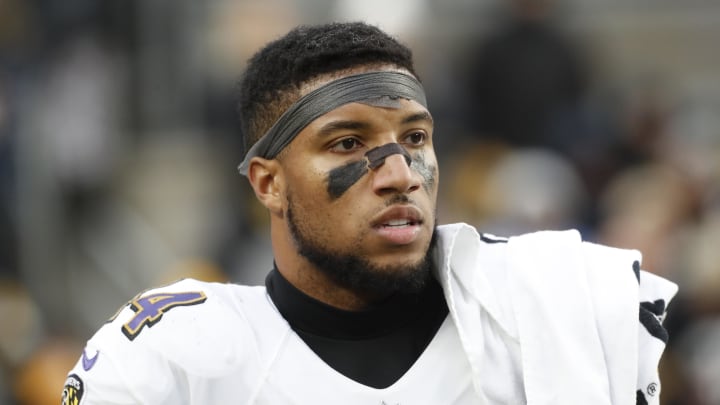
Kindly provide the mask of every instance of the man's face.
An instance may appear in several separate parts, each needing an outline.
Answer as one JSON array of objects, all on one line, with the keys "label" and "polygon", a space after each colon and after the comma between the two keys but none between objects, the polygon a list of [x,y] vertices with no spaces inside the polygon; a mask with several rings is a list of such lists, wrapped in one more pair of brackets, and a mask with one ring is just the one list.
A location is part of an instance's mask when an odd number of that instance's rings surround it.
[{"label": "man's face", "polygon": [[[437,163],[432,143],[433,124],[428,111],[415,101],[400,100],[399,108],[376,107],[358,103],[347,104],[320,117],[300,132],[279,160],[285,177],[285,215],[287,226],[299,253],[337,282],[352,288],[383,293],[389,290],[418,288],[430,272],[428,253],[434,232],[438,177]],[[408,151],[412,162],[408,164],[402,154],[391,154],[375,169],[367,168],[365,153],[370,149],[396,142]]]}]

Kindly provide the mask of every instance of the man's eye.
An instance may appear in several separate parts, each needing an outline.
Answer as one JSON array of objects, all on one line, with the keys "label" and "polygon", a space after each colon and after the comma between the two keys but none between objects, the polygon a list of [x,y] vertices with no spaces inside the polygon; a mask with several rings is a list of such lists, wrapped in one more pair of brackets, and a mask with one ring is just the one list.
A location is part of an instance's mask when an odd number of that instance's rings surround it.
[{"label": "man's eye", "polygon": [[406,137],[406,141],[408,144],[415,145],[421,145],[425,143],[426,136],[424,132],[415,132],[410,134]]},{"label": "man's eye", "polygon": [[362,146],[358,140],[354,138],[345,138],[332,146],[330,150],[337,152],[345,152],[352,151]]}]

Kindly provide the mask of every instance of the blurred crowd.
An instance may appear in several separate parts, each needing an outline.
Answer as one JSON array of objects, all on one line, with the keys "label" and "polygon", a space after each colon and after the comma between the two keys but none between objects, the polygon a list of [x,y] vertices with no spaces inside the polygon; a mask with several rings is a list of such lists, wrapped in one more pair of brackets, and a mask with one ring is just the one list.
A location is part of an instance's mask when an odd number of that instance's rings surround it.
[{"label": "blurred crowd", "polygon": [[720,204],[720,54],[715,49],[720,30],[720,6],[712,2],[549,0],[214,0],[201,2],[188,0],[2,0],[0,8],[0,405],[58,404],[66,372],[77,360],[86,339],[137,292],[183,277],[260,285],[272,264],[266,215],[235,168],[243,155],[233,103],[235,85],[247,59],[259,46],[297,24],[361,19],[383,27],[412,47],[436,123],[434,139],[441,168],[440,222],[467,221],[482,231],[504,236],[539,229],[579,228],[586,240],[643,251],[643,267],[681,285],[665,323],[671,337],[661,365],[663,405],[720,405]]}]

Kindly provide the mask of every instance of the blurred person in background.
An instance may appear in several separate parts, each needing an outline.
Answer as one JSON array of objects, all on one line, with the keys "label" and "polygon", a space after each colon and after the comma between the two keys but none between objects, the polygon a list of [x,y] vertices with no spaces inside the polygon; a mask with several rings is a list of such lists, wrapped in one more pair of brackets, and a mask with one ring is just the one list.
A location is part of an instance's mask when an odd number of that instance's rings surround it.
[{"label": "blurred person in background", "polygon": [[140,293],[126,304],[90,339],[66,379],[63,404],[223,404],[232,403],[397,404],[515,404],[519,403],[658,404],[660,389],[657,366],[668,337],[661,324],[676,285],[641,269],[640,253],[584,242],[577,231],[539,232],[507,238],[482,233],[464,223],[440,225],[436,216],[439,174],[433,143],[433,119],[409,49],[381,30],[360,22],[298,27],[262,48],[250,61],[241,84],[240,106],[246,155],[239,168],[269,215],[274,259],[263,287],[185,280]]},{"label": "blurred person in background", "polygon": [[558,2],[551,0],[513,0],[502,4],[503,8],[499,26],[486,35],[481,42],[469,50],[465,67],[468,97],[467,112],[470,127],[484,140],[497,140],[516,147],[531,147],[548,146],[556,149],[567,148],[578,143],[578,130],[573,134],[558,134],[558,127],[575,121],[588,85],[588,75],[580,50],[558,26],[554,15]]}]

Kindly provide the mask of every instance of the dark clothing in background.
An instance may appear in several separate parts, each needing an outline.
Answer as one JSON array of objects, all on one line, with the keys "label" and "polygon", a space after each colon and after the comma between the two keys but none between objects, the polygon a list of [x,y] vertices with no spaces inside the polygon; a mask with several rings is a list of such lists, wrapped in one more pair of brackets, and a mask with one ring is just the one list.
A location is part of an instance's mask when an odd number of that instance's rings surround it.
[{"label": "dark clothing in background", "polygon": [[500,140],[514,146],[544,146],[551,140],[549,130],[555,119],[561,119],[563,114],[573,109],[583,91],[584,81],[581,64],[572,47],[551,27],[540,21],[518,20],[511,23],[487,39],[471,59],[469,75],[469,94],[471,102],[469,106],[468,117],[473,128],[480,132],[481,137]]}]

